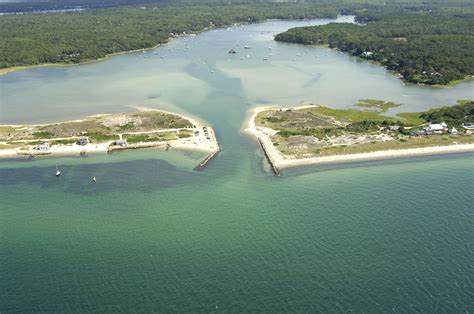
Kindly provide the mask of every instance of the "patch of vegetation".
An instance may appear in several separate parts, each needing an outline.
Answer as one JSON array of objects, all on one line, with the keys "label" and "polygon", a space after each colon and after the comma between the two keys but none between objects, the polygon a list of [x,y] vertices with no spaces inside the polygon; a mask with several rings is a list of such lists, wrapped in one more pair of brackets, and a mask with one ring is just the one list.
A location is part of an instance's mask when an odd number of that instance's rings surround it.
[{"label": "patch of vegetation", "polygon": [[406,125],[410,126],[411,125],[420,125],[426,123],[426,121],[419,116],[421,116],[421,112],[409,112],[405,113],[400,113],[396,115],[404,119],[399,122],[401,122]]},{"label": "patch of vegetation", "polygon": [[34,132],[33,135],[34,138],[43,138],[45,139],[54,137],[54,134],[50,132],[46,131],[37,131],[39,132]]},{"label": "patch of vegetation", "polygon": [[118,127],[120,131],[121,130],[129,130],[134,128],[135,124],[132,122],[128,122],[127,124],[121,125]]},{"label": "patch of vegetation", "polygon": [[98,143],[99,142],[104,142],[118,139],[118,137],[117,135],[113,135],[96,132],[89,132],[84,135],[90,138],[88,139],[92,142]]},{"label": "patch of vegetation", "polygon": [[271,116],[273,117],[264,117],[263,119],[271,123],[278,123],[282,122],[287,121],[287,119],[282,117],[275,117]]},{"label": "patch of vegetation", "polygon": [[65,139],[63,140],[57,140],[51,141],[51,145],[69,145],[74,144],[78,141],[74,139]]},{"label": "patch of vegetation", "polygon": [[181,131],[176,135],[180,138],[188,138],[192,136],[192,132],[190,131]]},{"label": "patch of vegetation", "polygon": [[383,120],[388,118],[381,115],[377,112],[369,111],[363,111],[355,109],[338,109],[327,107],[322,106],[313,107],[304,109],[302,111],[325,116],[333,117],[340,121],[349,123],[350,122],[354,122],[368,120],[376,120],[378,121]]},{"label": "patch of vegetation", "polygon": [[354,105],[356,106],[368,108],[374,108],[379,109],[379,112],[383,113],[389,110],[389,109],[401,106],[400,104],[397,104],[393,102],[386,102],[382,100],[364,99],[360,99],[358,104]]},{"label": "patch of vegetation", "polygon": [[345,127],[345,131],[349,132],[350,133],[365,133],[376,132],[380,130],[380,121],[364,120],[360,121],[354,122]]},{"label": "patch of vegetation", "polygon": [[339,127],[326,127],[322,128],[318,128],[296,129],[284,129],[277,132],[277,135],[286,138],[294,136],[312,136],[317,138],[322,139],[329,136],[337,136],[343,134],[343,128]]},{"label": "patch of vegetation", "polygon": [[180,138],[178,137],[179,135],[175,132],[160,132],[162,133],[144,134],[125,134],[124,133],[123,138],[125,138],[129,144],[139,143],[150,142],[154,142],[167,141],[174,140]]}]

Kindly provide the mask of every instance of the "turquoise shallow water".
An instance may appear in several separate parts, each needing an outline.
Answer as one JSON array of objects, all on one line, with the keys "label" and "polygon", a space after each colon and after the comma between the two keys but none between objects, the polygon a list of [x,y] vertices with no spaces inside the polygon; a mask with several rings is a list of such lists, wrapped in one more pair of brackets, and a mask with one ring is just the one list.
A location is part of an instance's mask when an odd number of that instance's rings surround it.
[{"label": "turquoise shallow water", "polygon": [[[70,68],[34,69],[0,77],[2,89],[1,122],[35,122],[73,118],[90,113],[130,110],[129,105],[145,105],[193,114],[216,127],[223,150],[204,172],[192,171],[204,154],[178,151],[147,150],[95,156],[6,160],[0,161],[0,312],[152,312],[269,311],[354,312],[472,312],[474,295],[473,189],[474,185],[473,154],[462,154],[290,169],[280,179],[272,176],[257,144],[239,132],[250,108],[259,103],[293,104],[301,100],[318,100],[343,107],[358,99],[384,95],[383,99],[404,101],[404,111],[440,105],[472,95],[472,82],[448,91],[405,85],[381,68],[323,49],[305,50],[298,46],[273,44],[271,37],[275,32],[308,22],[269,22],[237,29],[212,31],[184,40],[178,40],[156,52],[124,55],[100,63]],[[252,58],[228,60],[227,49],[237,42],[251,45]],[[271,44],[274,59],[265,64],[261,59]],[[55,164],[59,165],[63,175],[55,179]],[[344,81],[337,86],[333,71]],[[195,52],[181,51],[188,45]],[[89,182],[96,175],[98,183]]]},{"label": "turquoise shallow water", "polygon": [[[80,162],[62,168],[63,174],[58,180],[53,175],[55,166],[1,169],[2,217],[1,221],[2,311],[214,311],[259,311],[386,312],[390,311],[467,312],[472,308],[473,285],[472,262],[474,257],[472,235],[473,226],[472,189],[474,183],[472,155],[460,154],[433,158],[421,158],[315,171],[300,169],[280,179],[265,175],[258,157],[252,158],[247,168],[232,174],[215,164],[203,172],[196,172],[151,159],[91,164]],[[99,178],[95,186],[89,182],[92,173]]]}]

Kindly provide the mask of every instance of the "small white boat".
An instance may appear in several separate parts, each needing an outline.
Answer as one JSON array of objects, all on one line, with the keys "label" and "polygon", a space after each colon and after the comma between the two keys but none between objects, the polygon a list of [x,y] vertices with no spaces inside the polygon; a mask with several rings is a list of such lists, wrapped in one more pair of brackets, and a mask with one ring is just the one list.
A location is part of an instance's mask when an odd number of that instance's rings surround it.
[{"label": "small white boat", "polygon": [[92,179],[92,180],[95,184],[96,181],[96,179],[95,175]]},{"label": "small white boat", "polygon": [[56,164],[56,172],[55,176],[58,177],[59,177],[61,173],[58,168]]},{"label": "small white boat", "polygon": [[245,49],[250,49],[250,46],[245,45],[244,48]]},{"label": "small white boat", "polygon": [[269,58],[265,57],[264,56],[263,61],[267,61],[268,59]]}]

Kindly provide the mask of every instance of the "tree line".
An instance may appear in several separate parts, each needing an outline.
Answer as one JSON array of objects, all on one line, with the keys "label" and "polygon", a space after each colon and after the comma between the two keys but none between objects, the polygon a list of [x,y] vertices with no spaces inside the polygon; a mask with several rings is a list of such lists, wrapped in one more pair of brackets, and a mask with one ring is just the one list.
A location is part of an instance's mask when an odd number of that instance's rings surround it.
[{"label": "tree line", "polygon": [[50,14],[41,13],[37,14],[9,15],[0,16],[0,68],[33,65],[48,63],[76,63],[105,57],[108,54],[152,47],[168,41],[172,34],[180,34],[184,32],[198,32],[210,27],[220,27],[237,23],[256,22],[271,18],[284,19],[335,18],[340,10],[336,7],[328,5],[320,6],[305,4],[245,4],[243,5],[157,5],[138,7],[122,7]]},{"label": "tree line", "polygon": [[394,71],[398,72],[406,80],[410,82],[433,85],[438,84],[447,84],[452,81],[461,79],[474,74],[474,60],[472,52],[474,51],[474,6],[461,5],[457,7],[427,8],[416,6],[409,8],[405,7],[375,8],[368,10],[359,10],[355,12],[357,24],[330,24],[321,26],[294,28],[277,35],[275,39],[279,41],[311,45],[325,45],[356,56],[375,61]]}]

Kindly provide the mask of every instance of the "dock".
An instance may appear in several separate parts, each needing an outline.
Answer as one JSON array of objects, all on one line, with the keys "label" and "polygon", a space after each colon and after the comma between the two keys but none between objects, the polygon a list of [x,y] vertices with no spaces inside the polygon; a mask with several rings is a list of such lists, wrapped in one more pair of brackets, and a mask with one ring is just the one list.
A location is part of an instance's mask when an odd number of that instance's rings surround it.
[{"label": "dock", "polygon": [[272,160],[269,155],[265,146],[264,142],[258,136],[258,140],[266,158],[275,176],[281,176],[281,174],[278,168],[277,168]]}]

